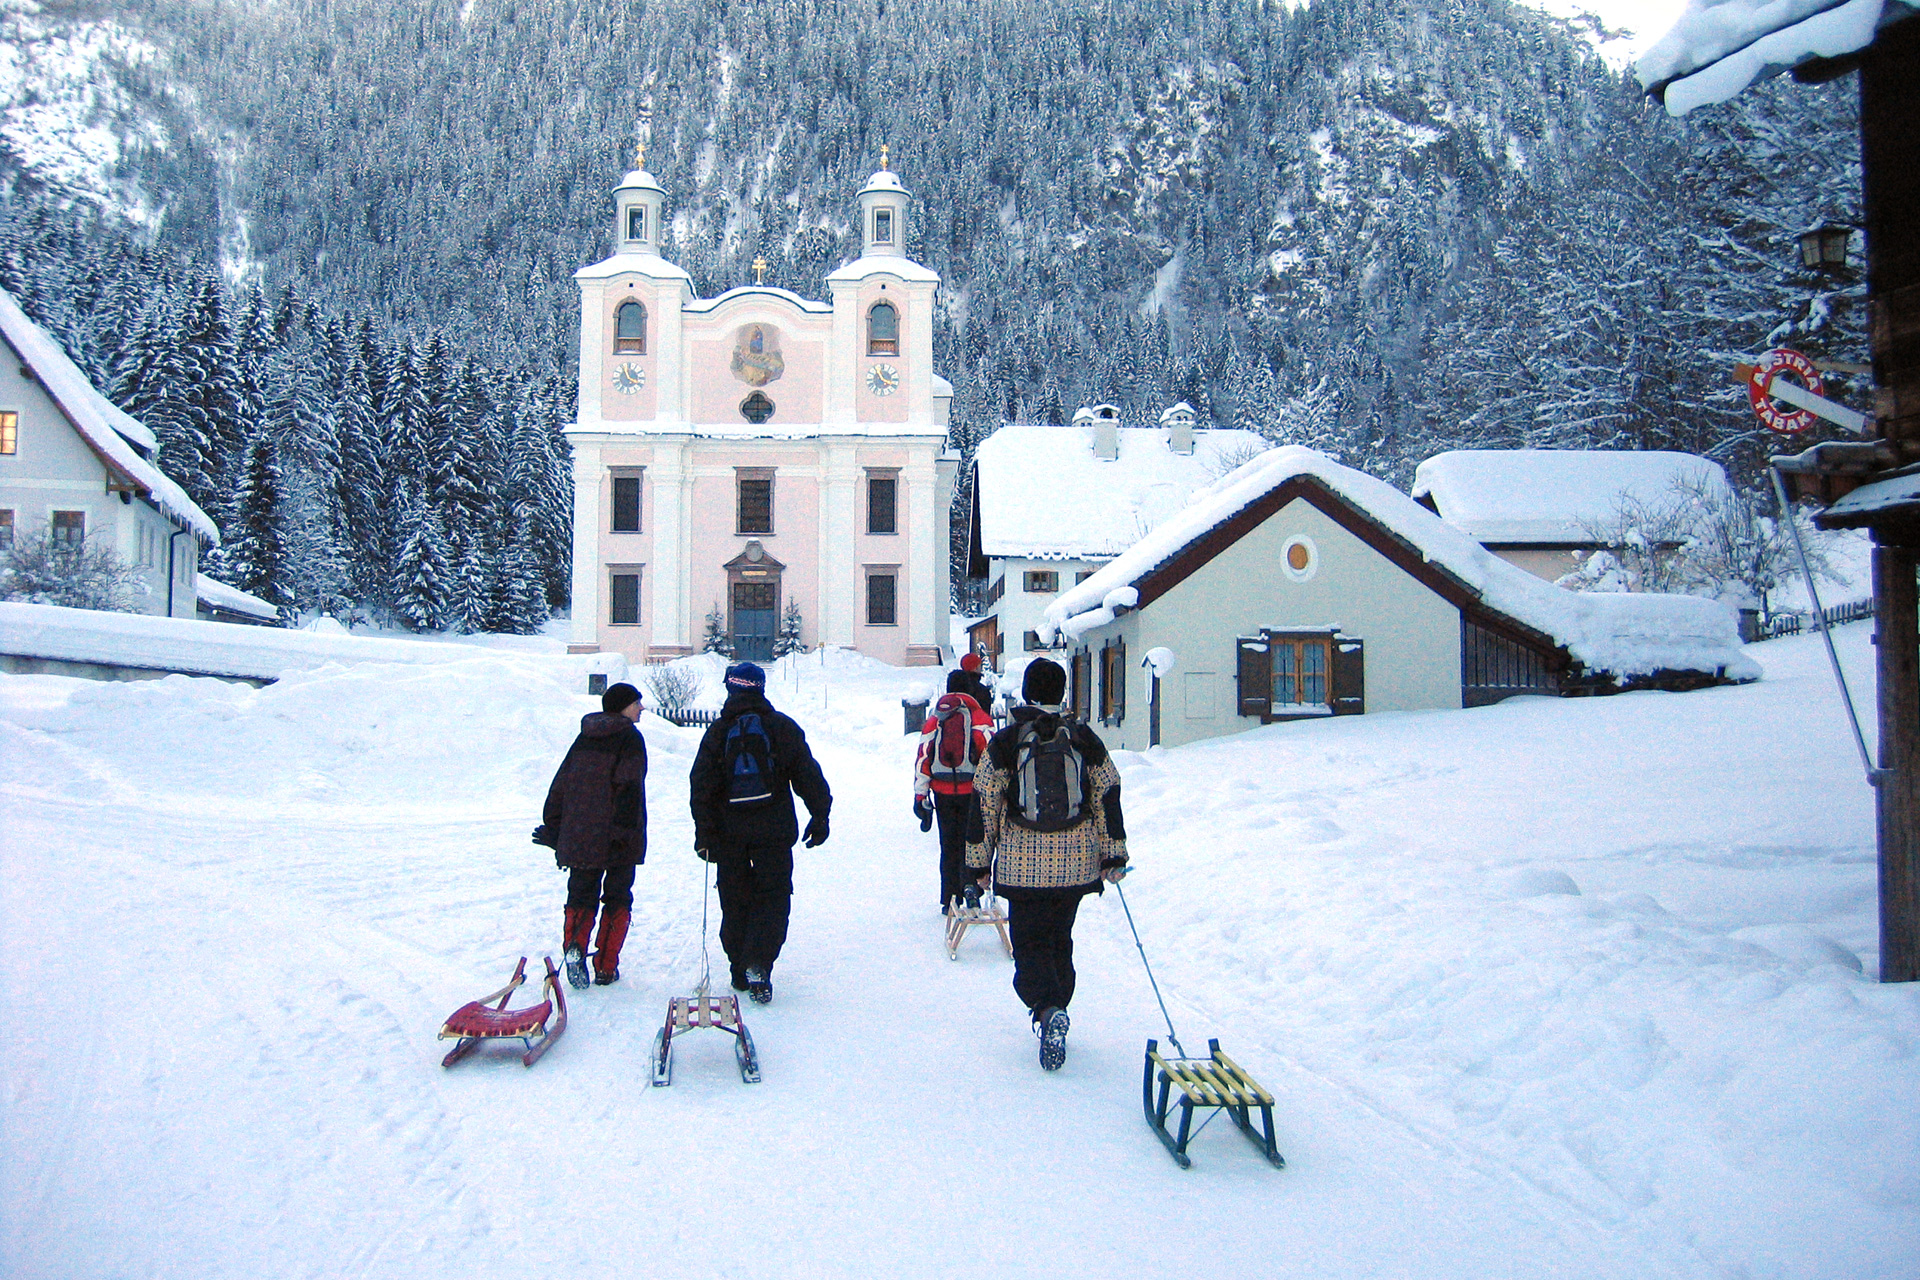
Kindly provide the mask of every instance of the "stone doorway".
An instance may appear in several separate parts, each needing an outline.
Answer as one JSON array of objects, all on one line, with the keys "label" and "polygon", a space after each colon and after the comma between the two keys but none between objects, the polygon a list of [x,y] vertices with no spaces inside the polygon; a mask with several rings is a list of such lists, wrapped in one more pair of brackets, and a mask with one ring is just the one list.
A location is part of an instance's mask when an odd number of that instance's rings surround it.
[{"label": "stone doorway", "polygon": [[786,566],[766,553],[759,541],[749,541],[741,554],[727,564],[729,607],[729,633],[737,661],[771,662],[779,623],[781,599],[781,574]]}]

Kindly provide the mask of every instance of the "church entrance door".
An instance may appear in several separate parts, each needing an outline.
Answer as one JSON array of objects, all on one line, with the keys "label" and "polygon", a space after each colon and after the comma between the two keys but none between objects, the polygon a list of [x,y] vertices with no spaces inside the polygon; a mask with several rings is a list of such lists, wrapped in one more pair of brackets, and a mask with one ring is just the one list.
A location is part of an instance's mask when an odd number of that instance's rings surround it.
[{"label": "church entrance door", "polygon": [[778,619],[778,582],[739,581],[732,585],[733,643],[736,658],[742,661],[771,662]]}]

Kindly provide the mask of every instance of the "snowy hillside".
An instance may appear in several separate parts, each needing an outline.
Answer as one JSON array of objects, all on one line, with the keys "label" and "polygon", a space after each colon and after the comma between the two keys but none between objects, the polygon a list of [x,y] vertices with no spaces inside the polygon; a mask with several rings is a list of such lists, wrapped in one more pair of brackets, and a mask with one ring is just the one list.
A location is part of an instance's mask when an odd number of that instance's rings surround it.
[{"label": "snowy hillside", "polygon": [[[1248,1277],[1908,1277],[1920,1268],[1919,990],[1876,984],[1872,813],[1814,637],[1761,646],[1769,679],[1753,686],[1276,726],[1224,742],[1121,758],[1134,864],[1127,895],[1187,1046],[1215,1037],[1279,1097],[1281,1173],[1223,1124],[1199,1135],[1193,1171],[1175,1169],[1140,1119],[1139,1054],[1163,1029],[1113,894],[1082,909],[1071,1055],[1059,1076],[1043,1076],[996,944],[977,937],[953,964],[939,950],[934,842],[912,823],[899,698],[928,678],[839,654],[776,667],[768,694],[805,725],[837,794],[831,841],[797,857],[795,919],[773,1006],[748,1012],[767,1080],[743,1087],[719,1038],[684,1042],[671,1089],[648,1088],[643,1060],[668,997],[698,980],[702,865],[690,856],[684,777],[698,735],[647,717],[652,835],[619,986],[572,993],[573,1025],[535,1069],[494,1057],[442,1071],[434,1033],[445,1015],[557,945],[563,879],[527,837],[551,771],[590,701],[550,659],[485,649],[436,665],[329,665],[260,690],[186,677],[133,685],[0,676],[0,972],[13,1005],[0,1038],[0,1274],[52,1276],[1134,1276],[1193,1270]],[[1857,688],[1871,683],[1866,627],[1839,633]]]}]

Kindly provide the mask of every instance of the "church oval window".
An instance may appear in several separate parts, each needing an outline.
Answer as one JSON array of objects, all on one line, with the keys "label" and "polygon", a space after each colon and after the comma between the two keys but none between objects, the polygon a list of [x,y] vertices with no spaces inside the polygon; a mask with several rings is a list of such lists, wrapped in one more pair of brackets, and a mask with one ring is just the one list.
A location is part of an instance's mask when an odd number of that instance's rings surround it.
[{"label": "church oval window", "polygon": [[899,352],[899,323],[897,310],[889,303],[882,302],[871,308],[868,314],[869,328],[869,356],[897,356]]},{"label": "church oval window", "polygon": [[615,354],[644,354],[647,316],[644,306],[636,301],[629,300],[621,305],[616,312],[616,331]]},{"label": "church oval window", "polygon": [[763,424],[772,416],[776,407],[774,403],[760,391],[754,391],[739,406],[742,416],[749,422],[755,425]]}]

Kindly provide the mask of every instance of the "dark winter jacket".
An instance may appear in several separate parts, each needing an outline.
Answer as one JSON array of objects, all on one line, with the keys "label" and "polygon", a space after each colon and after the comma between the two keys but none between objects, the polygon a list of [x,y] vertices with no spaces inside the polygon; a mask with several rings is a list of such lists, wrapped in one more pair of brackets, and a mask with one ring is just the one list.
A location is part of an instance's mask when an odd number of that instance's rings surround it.
[{"label": "dark winter jacket", "polygon": [[579,738],[574,741],[553,779],[543,811],[543,823],[558,836],[554,851],[559,865],[571,868],[623,867],[645,862],[647,818],[645,800],[647,753],[643,737],[626,715],[597,712],[583,716]]},{"label": "dark winter jacket", "polygon": [[1007,793],[1016,765],[1016,745],[1021,729],[1037,721],[1045,733],[1061,718],[1058,709],[1025,705],[1014,708],[1010,724],[993,736],[974,782],[974,801],[968,816],[966,864],[976,875],[994,864],[997,884],[1003,890],[1097,889],[1104,869],[1125,865],[1128,859],[1121,806],[1119,773],[1102,741],[1084,724],[1070,720],[1072,738],[1088,768],[1089,813],[1079,825],[1060,832],[1038,832],[1006,819]]},{"label": "dark winter jacket", "polygon": [[951,679],[949,683],[949,692],[960,692],[972,697],[976,704],[984,711],[991,714],[995,695],[987,686],[983,677],[978,673],[961,670],[955,673],[958,683]]},{"label": "dark winter jacket", "polygon": [[[831,804],[831,792],[799,726],[791,718],[774,710],[761,691],[748,689],[731,692],[718,720],[708,728],[698,749],[689,777],[689,798],[698,849],[716,850],[754,845],[792,846],[800,836],[792,796],[797,792],[813,819],[826,820]],[[727,734],[740,714],[758,713],[773,750],[772,799],[747,807],[730,806],[726,746]]]}]

